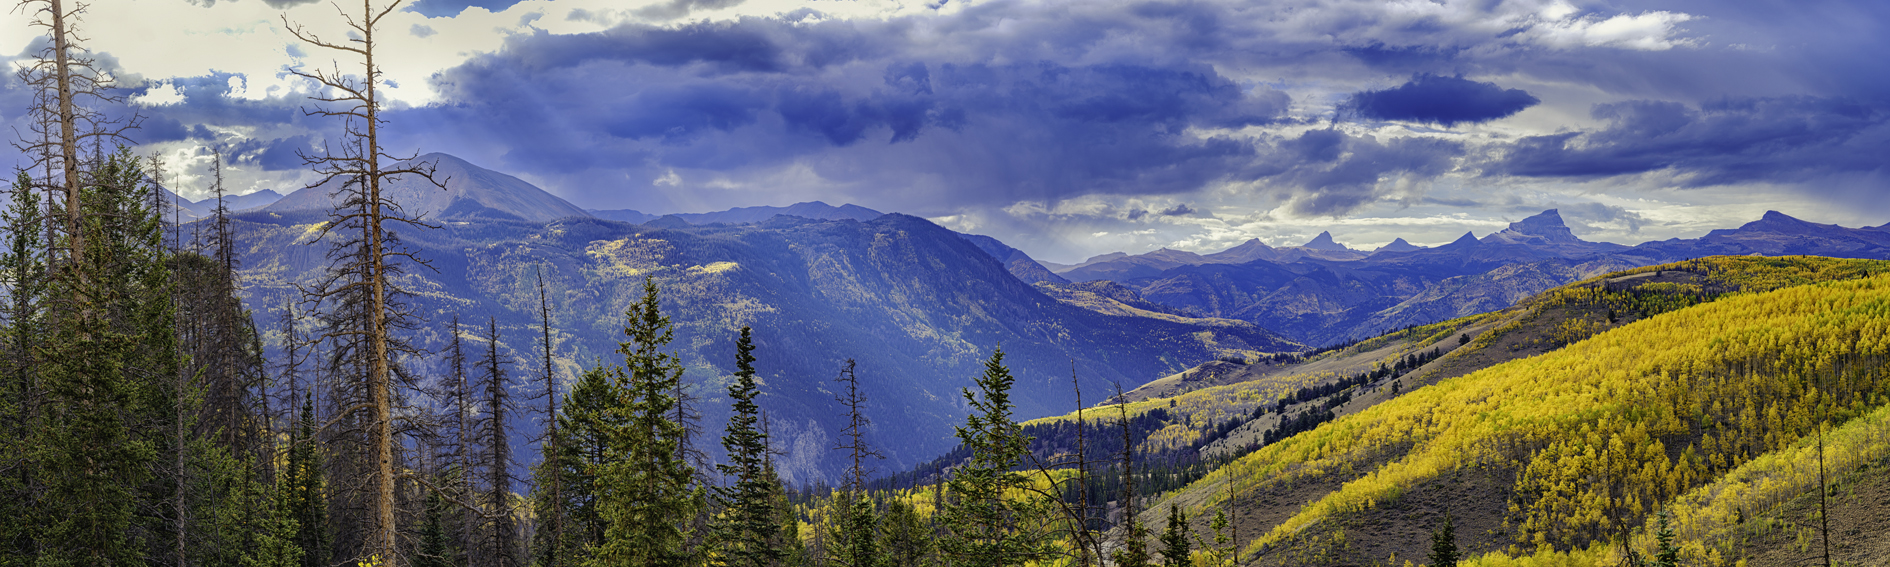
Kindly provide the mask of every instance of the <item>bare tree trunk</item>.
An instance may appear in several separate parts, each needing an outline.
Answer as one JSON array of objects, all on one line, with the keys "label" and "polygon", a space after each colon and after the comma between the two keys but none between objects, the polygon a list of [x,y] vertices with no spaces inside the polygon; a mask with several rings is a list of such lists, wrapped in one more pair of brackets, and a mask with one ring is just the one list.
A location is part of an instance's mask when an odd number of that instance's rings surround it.
[{"label": "bare tree trunk", "polygon": [[549,311],[547,290],[540,265],[537,271],[537,285],[540,297],[541,330],[545,388],[547,427],[545,462],[542,466],[551,472],[551,501],[555,504],[550,507],[551,516],[544,519],[551,534],[546,567],[558,567],[560,563],[557,553],[563,542],[563,504],[561,488],[563,474],[559,459],[561,448],[558,435],[557,387],[553,371],[553,350],[549,326]]}]

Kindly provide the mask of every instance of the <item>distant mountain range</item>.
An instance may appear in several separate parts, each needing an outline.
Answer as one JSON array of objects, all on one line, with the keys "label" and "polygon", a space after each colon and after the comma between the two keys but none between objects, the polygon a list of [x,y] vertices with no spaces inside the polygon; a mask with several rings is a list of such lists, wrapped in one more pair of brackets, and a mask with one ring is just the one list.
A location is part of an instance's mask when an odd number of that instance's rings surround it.
[{"label": "distant mountain range", "polygon": [[[435,353],[447,340],[446,322],[456,313],[469,328],[488,315],[500,320],[504,347],[525,361],[536,357],[526,338],[536,323],[534,276],[542,269],[554,292],[554,321],[561,341],[556,361],[568,374],[599,359],[613,359],[623,310],[637,295],[643,275],[657,278],[678,329],[675,347],[686,363],[707,431],[721,424],[723,379],[731,370],[734,330],[749,324],[758,332],[764,395],[777,438],[784,442],[783,472],[797,482],[831,480],[842,465],[829,448],[839,425],[830,383],[842,360],[857,359],[887,470],[903,469],[952,447],[951,429],[966,409],[956,390],[968,384],[992,349],[1002,347],[1018,379],[1015,398],[1022,418],[1062,413],[1074,405],[1070,372],[1094,401],[1117,382],[1126,389],[1218,358],[1295,351],[1408,326],[1501,309],[1552,287],[1610,271],[1708,255],[1791,254],[1890,259],[1890,226],[1856,229],[1808,223],[1778,213],[1697,239],[1650,242],[1634,247],[1581,241],[1552,209],[1480,239],[1469,233],[1449,244],[1426,249],[1398,240],[1370,252],[1348,249],[1326,232],[1301,246],[1273,248],[1255,239],[1211,255],[1167,249],[1140,255],[1107,254],[1070,266],[1042,262],[991,237],[956,233],[919,218],[821,202],[658,216],[625,210],[583,210],[514,177],[484,169],[444,154],[429,154],[446,189],[410,177],[386,189],[408,210],[442,222],[442,228],[400,234],[433,269],[413,267],[400,285],[418,292],[411,302],[427,320],[414,340]],[[304,245],[331,202],[319,186],[236,215],[248,303],[258,314],[274,314],[325,266],[323,247]],[[437,356],[408,361],[424,374],[439,375]]]},{"label": "distant mountain range", "polygon": [[[635,225],[577,213],[548,221],[522,220],[554,208],[543,192],[523,192],[514,179],[441,158],[456,168],[448,190],[402,185],[428,192],[416,212],[440,206],[441,229],[403,231],[400,238],[433,268],[409,266],[399,285],[415,292],[408,302],[425,320],[412,339],[437,354],[451,337],[448,323],[455,314],[469,331],[496,316],[502,333],[501,347],[520,361],[512,371],[530,377],[536,367],[537,275],[541,270],[551,287],[558,364],[568,376],[600,359],[616,360],[624,309],[639,297],[645,275],[662,285],[664,311],[677,325],[674,349],[683,359],[705,432],[717,432],[726,419],[725,380],[733,369],[733,341],[741,325],[755,328],[765,407],[782,450],[781,469],[795,482],[833,481],[843,464],[831,447],[844,418],[833,399],[833,379],[845,359],[855,359],[875,428],[869,438],[886,456],[885,471],[908,467],[948,449],[966,408],[958,388],[969,386],[992,351],[1001,347],[1017,380],[1014,396],[1021,417],[1059,414],[1075,407],[1072,378],[1096,401],[1118,384],[1127,389],[1215,358],[1301,350],[1305,347],[1248,322],[1194,318],[1150,311],[1107,312],[1057,300],[1011,274],[1015,270],[1056,278],[1017,251],[986,237],[960,235],[920,218],[815,203],[788,210],[842,214],[837,221],[782,215],[779,208],[752,208],[696,217],[666,216]],[[323,216],[285,201],[264,209],[235,215],[245,293],[261,324],[272,329],[298,283],[307,284],[325,268],[324,245],[307,245]],[[441,375],[440,356],[423,356],[405,362],[424,377]],[[716,454],[713,436],[705,433],[699,447]],[[522,419],[521,436],[538,430]]]},{"label": "distant mountain range", "polygon": [[[162,197],[170,206],[170,210],[165,211],[166,220],[177,222],[189,222],[213,215],[218,203],[214,196],[197,202],[186,199],[166,189],[161,188]],[[267,206],[282,198],[282,195],[272,190],[266,189],[243,195],[228,195],[224,197],[224,204],[230,212],[240,212]]]},{"label": "distant mountain range", "polygon": [[1195,316],[1245,320],[1311,345],[1372,337],[1388,330],[1495,310],[1553,287],[1611,271],[1712,255],[1813,255],[1856,258],[1890,259],[1890,226],[1854,228],[1806,222],[1775,211],[1737,229],[1714,230],[1702,238],[1648,242],[1637,246],[1582,241],[1569,230],[1556,210],[1551,209],[1479,239],[1469,232],[1452,243],[1433,248],[1417,248],[1400,239],[1369,254],[1348,250],[1325,233],[1300,247],[1272,248],[1254,240],[1217,253],[1203,255],[1166,249],[1134,256],[1121,253],[1098,256],[1080,265],[1052,267],[1057,274],[1074,282],[1113,280],[1150,301],[1179,308]]}]

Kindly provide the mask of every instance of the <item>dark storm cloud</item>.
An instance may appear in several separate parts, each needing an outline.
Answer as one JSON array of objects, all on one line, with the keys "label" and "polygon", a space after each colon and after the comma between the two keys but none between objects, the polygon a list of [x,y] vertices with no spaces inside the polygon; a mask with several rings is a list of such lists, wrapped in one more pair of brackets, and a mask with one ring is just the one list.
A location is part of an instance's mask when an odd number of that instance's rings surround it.
[{"label": "dark storm cloud", "polygon": [[1505,89],[1493,83],[1472,81],[1457,77],[1420,74],[1396,88],[1358,92],[1349,98],[1343,106],[1367,119],[1412,121],[1440,124],[1447,127],[1462,123],[1478,123],[1511,116],[1539,103],[1540,99],[1520,89]]},{"label": "dark storm cloud", "polygon": [[827,21],[806,25],[768,19],[746,19],[730,23],[692,24],[675,29],[629,26],[582,36],[538,35],[514,40],[505,51],[442,73],[436,84],[454,104],[402,111],[398,118],[418,128],[477,129],[476,139],[508,140],[504,166],[547,175],[596,168],[590,175],[620,180],[591,190],[602,196],[623,188],[623,176],[647,181],[670,167],[740,173],[817,157],[822,177],[838,183],[895,187],[916,175],[948,182],[965,200],[1002,204],[1024,199],[1059,199],[1094,193],[1168,193],[1191,190],[1241,171],[1254,159],[1256,147],[1240,138],[1190,133],[1195,129],[1235,128],[1279,122],[1291,102],[1283,92],[1241,85],[1206,65],[1185,62],[1154,64],[1067,64],[1045,59],[1006,63],[943,60],[908,42],[903,23]]},{"label": "dark storm cloud", "polygon": [[1292,211],[1301,215],[1337,216],[1384,197],[1380,181],[1399,176],[1422,180],[1434,178],[1454,168],[1454,159],[1464,153],[1464,145],[1453,141],[1431,138],[1395,138],[1385,142],[1369,136],[1353,136],[1334,129],[1311,130],[1296,138],[1280,141],[1266,163],[1257,168],[1257,178],[1300,190],[1290,204]]},{"label": "dark storm cloud", "polygon": [[1639,101],[1597,105],[1592,114],[1610,124],[1602,130],[1527,137],[1510,144],[1487,172],[1532,177],[1594,178],[1668,170],[1681,174],[1681,182],[1692,187],[1756,181],[1797,181],[1824,174],[1884,171],[1884,156],[1890,155],[1890,113],[1883,108],[1846,100],[1810,97],[1728,99],[1695,107],[1673,102]]}]

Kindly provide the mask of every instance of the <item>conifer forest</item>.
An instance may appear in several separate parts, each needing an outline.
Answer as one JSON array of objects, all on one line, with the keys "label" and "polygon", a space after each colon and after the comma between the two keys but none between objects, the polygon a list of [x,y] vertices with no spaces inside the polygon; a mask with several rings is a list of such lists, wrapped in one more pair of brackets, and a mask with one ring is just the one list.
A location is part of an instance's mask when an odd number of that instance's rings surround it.
[{"label": "conifer forest", "polygon": [[[1223,251],[1100,254],[1080,264],[1042,263],[946,214],[927,218],[816,203],[676,215],[581,209],[523,181],[444,154],[395,147],[412,105],[388,97],[404,44],[406,0],[336,2],[337,20],[267,22],[330,64],[281,67],[305,91],[293,117],[331,134],[294,149],[295,195],[241,207],[224,174],[256,159],[209,150],[207,175],[187,174],[137,137],[166,125],[129,99],[117,61],[90,51],[83,21],[115,17],[70,0],[19,0],[38,37],[14,77],[30,104],[3,113],[22,117],[0,222],[0,566],[457,567],[1627,567],[1890,566],[1890,228],[1808,223],[1774,211],[1742,227],[1630,246],[1581,240],[1552,208],[1484,236],[1354,251],[1324,232],[1303,246],[1270,247],[1256,238]],[[1340,132],[1340,121],[1422,112],[1383,102],[1444,83],[1507,106],[1489,117],[1419,116],[1410,122],[1444,129],[1505,118],[1542,101],[1471,80],[1420,72],[1398,89],[1361,91],[1281,147],[1347,139],[1349,157],[1411,149]],[[1018,71],[997,55],[975,65],[888,64],[871,76],[880,97],[932,95]],[[896,147],[930,131],[975,132],[980,123],[931,102],[890,102],[873,110]],[[771,120],[747,116],[662,121],[665,147]],[[1106,111],[1089,99],[1056,112],[1112,125],[1155,110]],[[768,41],[837,24],[800,12]],[[1186,204],[1123,213],[1118,220],[1195,215]],[[767,19],[676,25],[704,37]],[[1029,80],[1057,81],[1079,74],[1043,59]],[[1529,152],[1613,141],[1529,138]],[[1212,124],[1233,130],[1292,122],[1243,116]],[[1623,104],[1592,112],[1598,122],[1654,110]],[[671,97],[678,116],[728,101]],[[1688,116],[1696,120],[1751,110],[1735,100]],[[949,8],[927,8],[945,15],[1007,9],[1003,2]],[[1136,16],[1158,20],[1186,7],[1149,3]],[[824,56],[808,50],[758,67],[798,65]],[[1430,165],[1371,174],[1403,182]],[[675,63],[732,75],[737,63]],[[902,103],[926,111],[912,124],[897,122]],[[684,0],[638,11],[708,9]],[[1535,17],[1599,24],[1547,8]],[[1162,123],[1162,137],[1205,126]],[[1248,172],[1286,185],[1298,175]],[[682,183],[674,168],[651,187]]]}]

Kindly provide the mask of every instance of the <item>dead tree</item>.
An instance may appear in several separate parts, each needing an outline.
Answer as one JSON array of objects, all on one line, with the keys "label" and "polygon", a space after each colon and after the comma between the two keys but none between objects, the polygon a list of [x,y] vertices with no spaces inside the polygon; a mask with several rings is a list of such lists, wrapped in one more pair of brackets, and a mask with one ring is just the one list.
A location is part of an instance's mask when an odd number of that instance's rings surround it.
[{"label": "dead tree", "polygon": [[401,260],[424,264],[395,239],[395,227],[430,228],[420,217],[409,215],[382,193],[382,188],[404,176],[418,176],[443,188],[433,177],[432,168],[409,159],[405,165],[382,149],[379,138],[381,101],[377,89],[383,78],[375,60],[380,22],[399,7],[402,0],[392,0],[377,8],[374,0],[363,0],[359,14],[341,13],[353,36],[342,42],[330,41],[282,18],[289,32],[304,43],[361,58],[360,75],[348,75],[339,69],[290,72],[319,84],[325,93],[313,97],[317,108],[304,110],[306,115],[344,119],[345,142],[303,158],[322,178],[311,187],[338,182],[340,199],[318,240],[323,240],[340,227],[360,233],[337,247],[344,252],[330,259],[342,267],[319,288],[305,291],[305,296],[321,304],[339,298],[358,302],[359,324],[330,329],[329,333],[353,333],[360,339],[365,394],[362,405],[347,410],[360,413],[358,424],[367,433],[369,488],[367,538],[359,555],[377,556],[390,564],[399,565],[397,533],[395,411],[394,356],[401,352],[415,353],[392,337],[393,331],[413,321],[396,297],[402,293],[393,283]]},{"label": "dead tree", "polygon": [[845,481],[845,488],[851,499],[856,499],[863,490],[867,475],[871,472],[865,465],[865,458],[885,458],[864,441],[864,430],[872,423],[861,411],[866,397],[859,391],[855,359],[847,359],[836,379],[844,388],[843,392],[836,395],[836,401],[847,407],[848,423],[842,433],[842,440],[835,446],[834,450],[848,450],[851,461]]},{"label": "dead tree", "polygon": [[487,528],[479,553],[480,564],[495,567],[518,567],[517,528],[512,511],[512,493],[511,454],[505,419],[512,405],[507,387],[507,378],[504,366],[510,362],[501,356],[496,320],[490,318],[485,338],[488,350],[478,364],[484,371],[483,400],[479,428],[485,485],[482,505],[486,508]]},{"label": "dead tree", "polygon": [[[79,16],[86,10],[84,5],[58,0],[19,0],[15,9],[30,15],[32,25],[45,29],[51,41],[32,62],[18,71],[21,82],[30,86],[35,93],[31,113],[37,118],[31,127],[36,140],[19,140],[14,145],[24,154],[35,156],[33,166],[44,167],[48,178],[42,182],[44,188],[63,197],[65,245],[71,265],[81,265],[83,251],[81,192],[86,183],[80,148],[87,142],[99,147],[106,140],[125,141],[124,132],[137,126],[139,118],[135,113],[127,120],[115,120],[93,105],[120,104],[123,98],[110,92],[114,86],[109,75],[100,71],[86,49],[80,45],[85,40],[77,32]],[[57,226],[49,217],[49,226]]]},{"label": "dead tree", "polygon": [[545,558],[545,567],[556,567],[562,564],[558,555],[564,542],[563,525],[564,502],[562,492],[563,469],[559,459],[562,447],[558,434],[557,386],[553,368],[553,347],[550,330],[548,293],[541,266],[536,270],[537,284],[540,300],[541,332],[541,351],[543,359],[543,394],[546,405],[546,432],[541,442],[544,449],[544,470],[552,471],[549,490],[551,502],[558,503],[549,508],[547,517],[539,519],[549,534],[548,554]]}]

